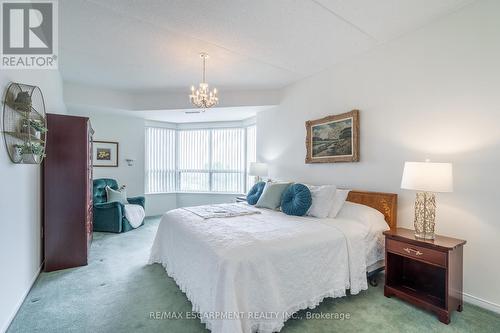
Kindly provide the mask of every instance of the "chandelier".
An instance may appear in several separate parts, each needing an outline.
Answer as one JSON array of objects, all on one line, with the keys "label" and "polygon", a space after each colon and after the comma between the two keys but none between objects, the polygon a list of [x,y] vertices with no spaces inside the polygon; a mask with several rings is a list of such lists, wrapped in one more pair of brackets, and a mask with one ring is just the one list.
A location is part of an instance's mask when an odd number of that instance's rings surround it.
[{"label": "chandelier", "polygon": [[198,89],[195,90],[195,86],[191,86],[191,93],[189,96],[191,103],[195,106],[199,108],[203,108],[203,109],[212,107],[218,104],[219,100],[217,94],[217,89],[215,88],[210,92],[209,86],[206,82],[206,60],[208,57],[208,53],[201,53],[200,56],[203,60],[203,66],[202,81],[199,85]]}]

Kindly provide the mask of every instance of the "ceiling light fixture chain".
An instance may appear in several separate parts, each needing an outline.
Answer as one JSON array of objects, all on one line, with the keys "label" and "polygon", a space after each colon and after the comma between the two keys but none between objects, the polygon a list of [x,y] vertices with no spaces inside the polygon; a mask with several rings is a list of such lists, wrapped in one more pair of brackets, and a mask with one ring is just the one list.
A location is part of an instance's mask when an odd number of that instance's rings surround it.
[{"label": "ceiling light fixture chain", "polygon": [[200,55],[203,61],[202,80],[197,90],[194,86],[191,86],[191,93],[189,96],[191,102],[195,107],[206,109],[214,106],[218,104],[219,100],[217,94],[217,90],[215,87],[211,92],[207,82],[206,81],[206,59],[208,58],[208,54],[203,51]]},{"label": "ceiling light fixture chain", "polygon": [[208,55],[205,53],[201,53],[200,57],[201,56],[203,60],[203,67],[202,82],[205,83],[206,83],[206,59]]}]

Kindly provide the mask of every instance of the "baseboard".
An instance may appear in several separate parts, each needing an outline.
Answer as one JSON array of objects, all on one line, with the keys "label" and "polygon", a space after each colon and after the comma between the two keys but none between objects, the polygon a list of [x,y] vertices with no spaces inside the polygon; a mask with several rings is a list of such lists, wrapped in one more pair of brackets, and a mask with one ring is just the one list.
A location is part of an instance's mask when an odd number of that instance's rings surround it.
[{"label": "baseboard", "polygon": [[466,293],[463,293],[463,297],[464,301],[488,310],[498,313],[500,313],[500,305],[483,299],[477,297]]},{"label": "baseboard", "polygon": [[31,290],[42,269],[43,265],[43,262],[42,264],[37,271],[32,280],[29,287],[20,299],[18,303],[15,308],[15,309],[6,323],[0,330],[1,333],[5,333],[8,329],[27,296]]}]

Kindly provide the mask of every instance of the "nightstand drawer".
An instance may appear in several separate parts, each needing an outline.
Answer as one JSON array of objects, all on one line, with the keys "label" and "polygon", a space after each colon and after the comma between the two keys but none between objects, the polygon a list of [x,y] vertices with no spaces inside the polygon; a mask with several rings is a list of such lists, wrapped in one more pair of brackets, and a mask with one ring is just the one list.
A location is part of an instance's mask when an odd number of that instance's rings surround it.
[{"label": "nightstand drawer", "polygon": [[446,267],[446,253],[410,244],[390,239],[387,239],[386,242],[387,251],[397,253],[406,256],[406,257],[418,259],[426,262]]}]

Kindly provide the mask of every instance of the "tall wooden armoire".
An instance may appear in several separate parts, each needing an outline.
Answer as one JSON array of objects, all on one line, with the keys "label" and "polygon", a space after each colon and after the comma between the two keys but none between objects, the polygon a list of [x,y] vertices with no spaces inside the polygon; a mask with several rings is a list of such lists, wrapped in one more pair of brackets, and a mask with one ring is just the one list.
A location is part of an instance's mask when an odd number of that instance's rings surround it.
[{"label": "tall wooden armoire", "polygon": [[43,245],[44,271],[51,271],[80,266],[87,264],[92,234],[92,138],[93,131],[89,119],[84,117],[51,114],[47,114],[46,156],[43,163]]}]

